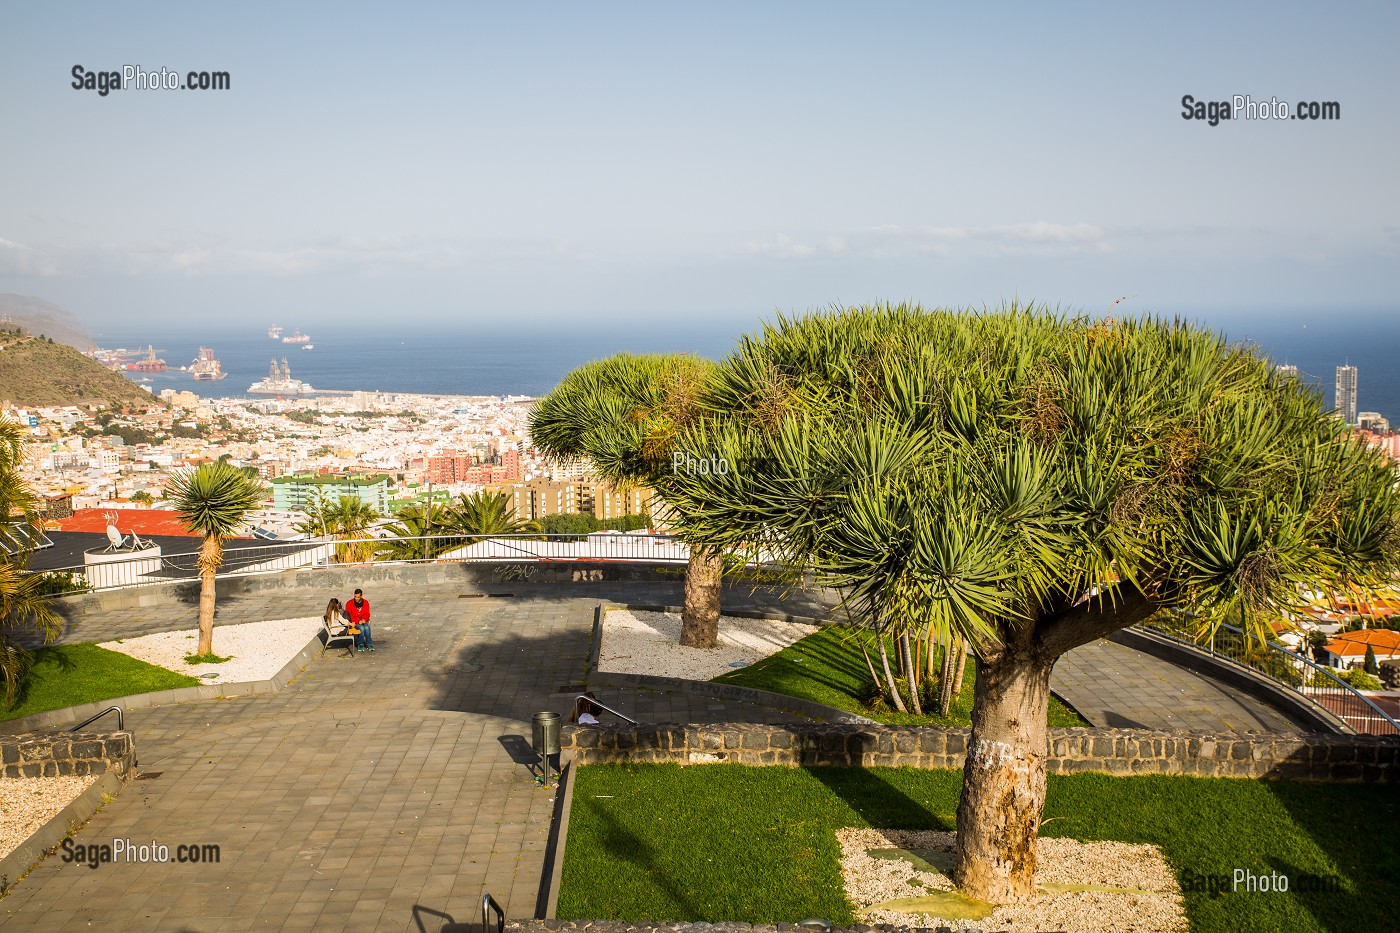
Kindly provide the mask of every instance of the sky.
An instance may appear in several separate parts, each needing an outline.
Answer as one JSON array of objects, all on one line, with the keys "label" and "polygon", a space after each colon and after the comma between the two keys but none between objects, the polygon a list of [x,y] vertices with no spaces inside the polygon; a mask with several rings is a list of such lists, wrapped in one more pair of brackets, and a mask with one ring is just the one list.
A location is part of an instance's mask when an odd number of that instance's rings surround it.
[{"label": "sky", "polygon": [[[1124,296],[1133,311],[1266,317],[1324,310],[1394,313],[1400,253],[1400,4],[1212,4],[945,4],[939,3],[119,4],[0,4],[0,289],[63,304],[94,328],[215,321],[314,326],[328,322],[497,329],[734,326],[785,311],[886,300],[983,307],[1018,299],[1098,312]],[[1182,118],[1185,94],[1203,100],[1337,101],[1338,121],[1197,121]],[[228,71],[228,91],[74,89],[72,72],[121,70]]]}]

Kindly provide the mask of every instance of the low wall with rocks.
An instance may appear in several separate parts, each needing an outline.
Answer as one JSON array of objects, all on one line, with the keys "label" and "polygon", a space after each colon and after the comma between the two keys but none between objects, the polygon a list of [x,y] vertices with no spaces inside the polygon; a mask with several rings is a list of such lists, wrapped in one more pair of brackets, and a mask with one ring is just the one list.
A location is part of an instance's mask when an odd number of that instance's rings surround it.
[{"label": "low wall with rocks", "polygon": [[[561,751],[578,763],[674,762],[684,764],[727,763],[800,767],[912,767],[928,769],[962,769],[967,753],[969,729],[958,728],[799,724],[730,724],[699,725],[643,724],[636,726],[565,726],[561,734]],[[1099,772],[1115,775],[1162,774],[1311,781],[1379,783],[1400,783],[1400,738],[1375,736],[1310,734],[1172,732],[1084,728],[1050,730],[1050,753],[1045,764],[1051,773]]]},{"label": "low wall with rocks", "polygon": [[33,733],[0,737],[0,764],[3,768],[3,777],[8,778],[115,773],[121,780],[129,780],[134,774],[136,759],[132,735],[128,732],[93,732]]}]

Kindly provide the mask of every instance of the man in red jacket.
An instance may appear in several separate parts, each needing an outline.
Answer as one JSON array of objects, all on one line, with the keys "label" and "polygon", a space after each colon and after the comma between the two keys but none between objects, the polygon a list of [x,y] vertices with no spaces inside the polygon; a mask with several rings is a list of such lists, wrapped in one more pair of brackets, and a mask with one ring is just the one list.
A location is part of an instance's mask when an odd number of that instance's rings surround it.
[{"label": "man in red jacket", "polygon": [[355,647],[361,651],[374,651],[370,626],[370,604],[363,596],[362,590],[357,588],[352,599],[345,602],[343,608],[349,620],[351,626],[359,628],[360,632],[355,637]]}]

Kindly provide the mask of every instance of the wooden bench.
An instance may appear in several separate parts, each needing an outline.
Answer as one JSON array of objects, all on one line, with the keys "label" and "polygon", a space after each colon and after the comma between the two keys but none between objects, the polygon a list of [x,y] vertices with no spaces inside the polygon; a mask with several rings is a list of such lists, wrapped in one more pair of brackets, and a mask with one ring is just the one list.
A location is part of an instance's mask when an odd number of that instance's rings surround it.
[{"label": "wooden bench", "polygon": [[351,634],[336,634],[333,630],[337,627],[346,628],[346,622],[332,623],[323,617],[323,627],[325,639],[320,657],[323,657],[325,653],[334,643],[339,642],[345,643],[347,652],[351,658],[355,658],[355,636]]}]

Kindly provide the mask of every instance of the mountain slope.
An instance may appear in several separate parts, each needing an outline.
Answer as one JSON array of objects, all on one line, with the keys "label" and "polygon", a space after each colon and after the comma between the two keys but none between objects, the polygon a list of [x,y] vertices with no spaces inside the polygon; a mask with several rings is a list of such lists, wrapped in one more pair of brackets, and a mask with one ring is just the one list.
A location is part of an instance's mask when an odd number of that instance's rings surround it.
[{"label": "mountain slope", "polygon": [[85,356],[70,346],[33,337],[16,335],[13,331],[0,331],[0,402],[9,401],[18,406],[52,406],[102,404],[112,407],[127,405],[142,407],[162,404],[143,388]]},{"label": "mountain slope", "polygon": [[30,335],[46,335],[58,342],[84,350],[92,349],[95,345],[90,332],[72,313],[59,306],[35,297],[8,293],[0,293],[0,327],[13,330],[17,325]]}]

